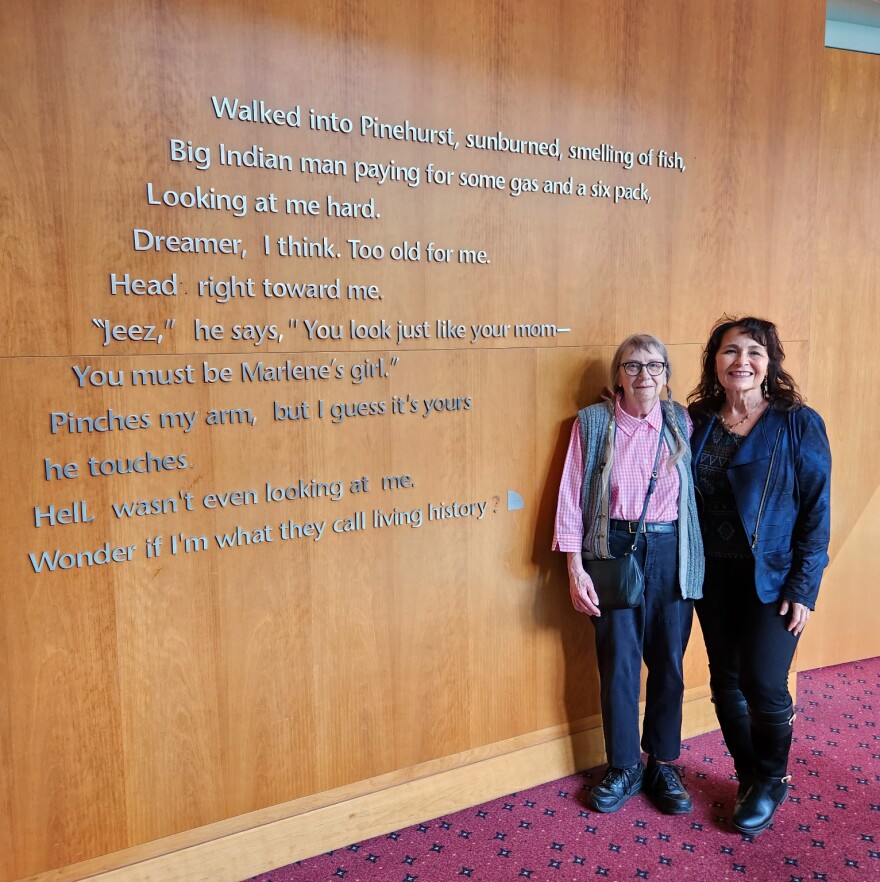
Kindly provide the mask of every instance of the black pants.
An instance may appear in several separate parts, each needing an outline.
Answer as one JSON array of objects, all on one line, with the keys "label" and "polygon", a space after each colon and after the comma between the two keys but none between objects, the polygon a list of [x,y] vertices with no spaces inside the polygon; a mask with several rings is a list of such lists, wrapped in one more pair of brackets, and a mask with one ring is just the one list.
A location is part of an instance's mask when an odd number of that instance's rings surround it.
[{"label": "black pants", "polygon": [[779,615],[779,602],[763,604],[756,594],[753,560],[736,560],[707,557],[703,599],[696,602],[696,609],[707,649],[712,691],[738,691],[743,695],[750,709],[762,713],[783,712],[791,708],[792,700],[788,687],[788,674],[799,638],[787,630],[789,617]]},{"label": "black pants", "polygon": [[[683,684],[683,657],[690,633],[693,613],[693,601],[683,599],[678,583],[677,533],[642,533],[638,538],[636,553],[642,563],[645,576],[645,594],[639,608],[603,612],[598,619],[590,617],[594,626],[601,688],[601,706],[607,758],[610,765],[621,768],[635,765],[641,758],[641,749],[661,760],[672,761],[679,757],[681,739]],[[625,532],[612,530],[609,540],[611,554],[618,557],[629,550],[634,536]],[[639,738],[639,699],[642,659],[647,667],[646,703],[641,742]]]}]

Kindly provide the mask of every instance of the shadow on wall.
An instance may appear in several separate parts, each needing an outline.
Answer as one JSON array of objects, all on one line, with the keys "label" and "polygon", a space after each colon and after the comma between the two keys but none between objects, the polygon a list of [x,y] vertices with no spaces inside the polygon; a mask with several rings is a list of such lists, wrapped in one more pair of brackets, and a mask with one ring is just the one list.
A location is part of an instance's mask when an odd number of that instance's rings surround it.
[{"label": "shadow on wall", "polygon": [[[557,630],[564,681],[562,695],[566,720],[572,723],[600,713],[600,694],[593,628],[587,616],[574,610],[570,600],[565,553],[551,550],[558,492],[573,421],[574,415],[559,425],[553,452],[540,496],[537,517],[538,530],[534,538],[532,560],[538,569],[534,607],[535,622],[539,628]],[[607,382],[607,358],[592,358],[585,366],[575,399],[580,408],[600,401],[599,394]]]}]

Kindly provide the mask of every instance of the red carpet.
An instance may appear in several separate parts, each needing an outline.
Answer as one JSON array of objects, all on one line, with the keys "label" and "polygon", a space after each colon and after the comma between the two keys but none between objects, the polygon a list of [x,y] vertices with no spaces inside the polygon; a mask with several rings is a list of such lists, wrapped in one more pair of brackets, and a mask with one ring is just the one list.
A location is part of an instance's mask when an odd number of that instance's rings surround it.
[{"label": "red carpet", "polygon": [[798,711],[790,772],[793,776],[789,799],[780,809],[771,828],[755,839],[735,833],[728,822],[737,783],[718,731],[689,740],[679,761],[695,806],[693,815],[663,816],[640,794],[612,816],[593,813],[586,806],[585,795],[605,770],[595,769],[297,863],[256,877],[257,882],[448,882],[467,879],[483,882],[571,882],[606,878],[612,880],[646,879],[655,882],[815,882],[863,882],[880,879],[880,744],[874,704],[880,689],[880,658],[798,674]]}]

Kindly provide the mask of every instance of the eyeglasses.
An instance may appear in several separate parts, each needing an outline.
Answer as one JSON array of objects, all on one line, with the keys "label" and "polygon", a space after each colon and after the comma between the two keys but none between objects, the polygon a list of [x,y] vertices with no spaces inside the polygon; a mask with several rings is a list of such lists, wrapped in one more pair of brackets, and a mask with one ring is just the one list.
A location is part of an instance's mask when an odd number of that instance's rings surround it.
[{"label": "eyeglasses", "polygon": [[641,372],[643,368],[647,369],[649,375],[655,377],[663,373],[667,366],[666,362],[658,361],[652,361],[647,363],[643,363],[636,361],[627,361],[619,364],[624,370],[627,375],[631,377],[637,377]]}]

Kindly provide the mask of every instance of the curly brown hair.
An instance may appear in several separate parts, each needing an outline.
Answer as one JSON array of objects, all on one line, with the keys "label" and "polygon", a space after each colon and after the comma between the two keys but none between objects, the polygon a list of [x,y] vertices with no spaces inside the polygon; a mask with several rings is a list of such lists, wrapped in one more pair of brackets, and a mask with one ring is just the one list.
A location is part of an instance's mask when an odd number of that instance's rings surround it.
[{"label": "curly brown hair", "polygon": [[795,381],[781,366],[785,356],[776,326],[771,321],[751,316],[739,318],[724,315],[714,325],[702,356],[702,373],[698,384],[688,396],[688,402],[696,412],[716,412],[725,402],[725,392],[717,381],[715,362],[723,337],[729,330],[736,328],[766,348],[769,357],[766,396],[775,410],[792,411],[803,405],[804,401]]}]

